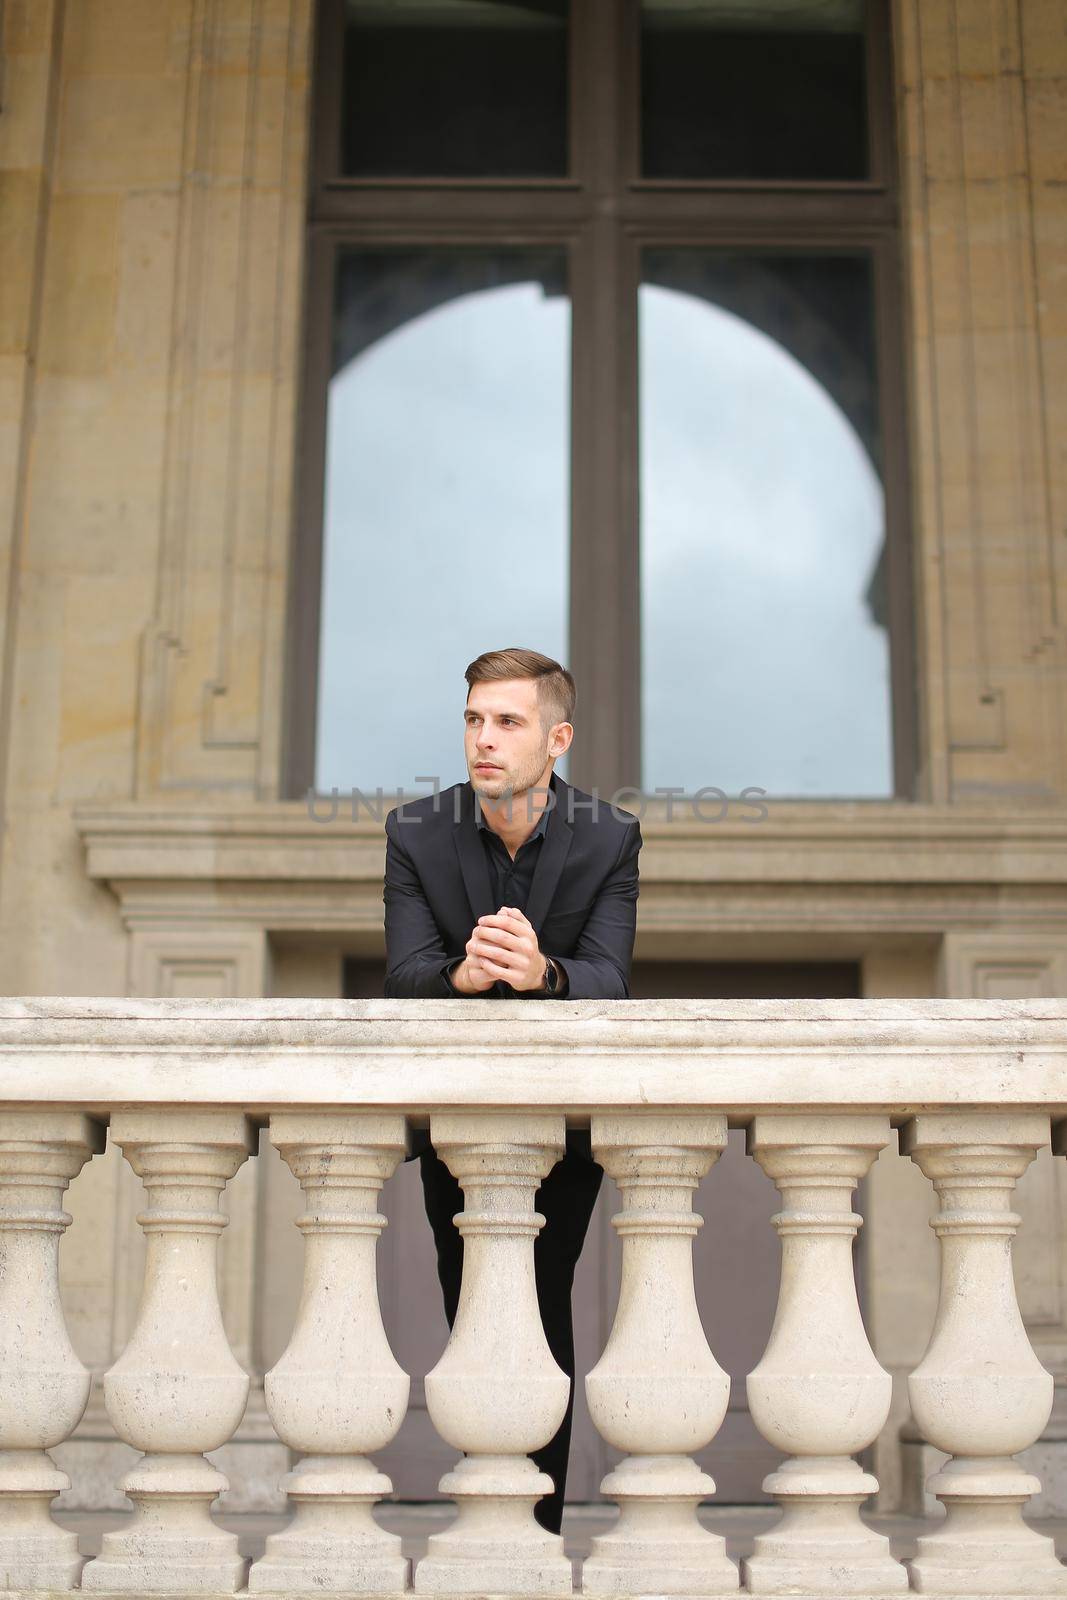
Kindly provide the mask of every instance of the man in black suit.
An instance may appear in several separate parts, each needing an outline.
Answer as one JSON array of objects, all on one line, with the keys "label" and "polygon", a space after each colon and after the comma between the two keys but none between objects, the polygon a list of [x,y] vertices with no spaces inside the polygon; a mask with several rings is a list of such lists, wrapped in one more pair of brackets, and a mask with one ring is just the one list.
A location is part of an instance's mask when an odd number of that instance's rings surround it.
[{"label": "man in black suit", "polygon": [[[576,692],[572,674],[539,652],[514,648],[482,654],[466,671],[465,752],[469,781],[394,809],[386,817],[385,927],[387,952],[386,997],[627,998],[636,920],[641,834],[639,820],[562,781],[552,768],[571,743]],[[556,1361],[571,1380],[571,1401],[559,1432],[533,1459],[556,1487],[534,1511],[542,1526],[560,1532],[572,1418],[574,1361],[571,1298],[574,1272],[602,1177],[585,1131],[568,1130],[566,1153],[540,1187],[535,1206],[547,1219],[535,1243],[536,1284],[546,1337]],[[452,1220],[464,1205],[459,1184],[427,1142],[420,1156],[425,1202],[437,1249],[438,1272],[450,1327],[458,1308],[463,1244]]]}]

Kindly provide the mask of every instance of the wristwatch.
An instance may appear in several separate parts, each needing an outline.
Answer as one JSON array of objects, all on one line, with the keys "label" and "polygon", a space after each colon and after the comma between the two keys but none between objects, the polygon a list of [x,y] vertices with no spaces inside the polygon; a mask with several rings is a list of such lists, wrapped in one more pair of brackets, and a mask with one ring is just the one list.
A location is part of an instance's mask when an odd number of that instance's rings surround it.
[{"label": "wristwatch", "polygon": [[543,983],[539,992],[553,994],[557,991],[559,983],[559,972],[552,959],[546,957],[546,968]]}]

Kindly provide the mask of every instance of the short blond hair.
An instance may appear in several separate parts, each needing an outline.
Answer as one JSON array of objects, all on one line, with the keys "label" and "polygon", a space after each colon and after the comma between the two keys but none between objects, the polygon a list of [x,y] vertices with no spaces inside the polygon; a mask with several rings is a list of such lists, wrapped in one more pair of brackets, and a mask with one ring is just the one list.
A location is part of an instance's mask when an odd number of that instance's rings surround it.
[{"label": "short blond hair", "polygon": [[571,673],[559,663],[536,651],[519,647],[485,652],[469,665],[464,674],[469,691],[476,683],[516,679],[532,679],[537,682],[540,717],[545,731],[560,722],[573,723],[576,701],[576,686]]}]

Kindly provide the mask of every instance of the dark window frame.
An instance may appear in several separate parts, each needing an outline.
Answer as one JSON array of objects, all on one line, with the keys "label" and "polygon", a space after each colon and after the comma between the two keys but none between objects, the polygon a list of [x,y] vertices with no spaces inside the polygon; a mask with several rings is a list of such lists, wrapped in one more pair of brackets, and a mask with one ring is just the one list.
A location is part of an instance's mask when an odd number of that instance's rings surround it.
[{"label": "dark window frame", "polygon": [[637,384],[637,292],[642,248],[659,245],[805,250],[862,247],[873,261],[879,402],[882,435],[895,799],[917,800],[917,696],[904,341],[903,269],[893,131],[893,75],[888,0],[869,0],[868,67],[870,177],[861,181],[650,180],[639,177],[639,0],[583,0],[573,8],[569,39],[570,177],[540,179],[351,179],[338,175],[343,0],[320,0],[317,7],[301,396],[283,727],[283,794],[298,798],[313,788],[322,551],[325,434],[335,263],[339,249],[356,246],[557,245],[567,252],[572,308],[570,626],[568,663],[580,688],[580,711],[570,758],[571,782],[606,795],[637,783],[641,772]]}]

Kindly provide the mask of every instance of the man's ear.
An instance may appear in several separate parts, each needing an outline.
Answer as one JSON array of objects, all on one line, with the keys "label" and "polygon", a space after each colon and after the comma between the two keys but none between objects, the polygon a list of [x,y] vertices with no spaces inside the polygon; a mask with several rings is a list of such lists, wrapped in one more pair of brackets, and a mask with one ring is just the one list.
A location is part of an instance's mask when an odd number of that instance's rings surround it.
[{"label": "man's ear", "polygon": [[[562,723],[555,726],[552,731],[552,743],[550,743],[550,754],[555,758],[565,753],[572,741],[574,732],[573,725],[566,723]],[[556,744],[556,748],[552,749],[552,744]],[[559,742],[562,737],[563,743]]]}]

